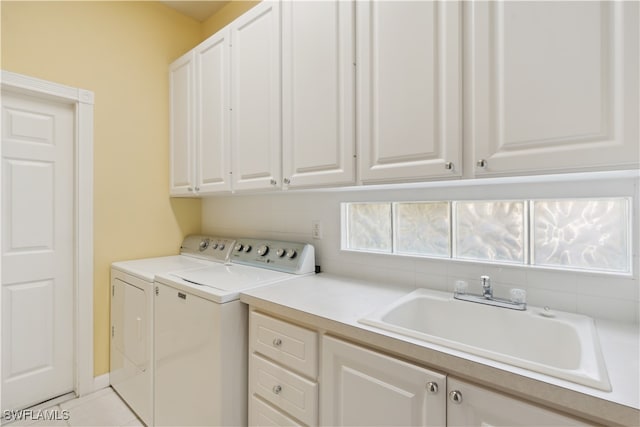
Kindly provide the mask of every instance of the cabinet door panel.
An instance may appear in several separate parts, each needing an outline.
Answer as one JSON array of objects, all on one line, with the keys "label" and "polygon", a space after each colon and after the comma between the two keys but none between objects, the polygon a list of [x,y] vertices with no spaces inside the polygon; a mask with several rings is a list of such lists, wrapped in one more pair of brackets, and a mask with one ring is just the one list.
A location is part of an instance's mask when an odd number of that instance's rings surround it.
[{"label": "cabinet door panel", "polygon": [[[446,422],[446,376],[340,340],[324,336],[323,340],[320,409],[321,407],[321,425],[346,426],[363,426],[367,425],[388,426],[408,425],[417,426],[443,426]],[[427,388],[429,382],[437,383],[438,389],[436,393],[430,393]]]},{"label": "cabinet door panel", "polygon": [[[451,177],[461,175],[461,156],[460,101],[461,93],[460,52],[460,6],[458,2],[412,2],[398,1],[390,2],[357,2],[356,10],[357,22],[358,106],[360,111],[358,121],[359,173],[362,182],[424,179],[434,177]],[[452,167],[447,169],[449,161]]]},{"label": "cabinet door panel", "polygon": [[197,171],[196,175],[197,191],[201,194],[230,190],[230,182],[229,167],[230,163],[229,94],[230,77],[229,30],[224,28],[195,49],[196,58],[197,116],[197,150],[196,157]]},{"label": "cabinet door panel", "polygon": [[448,392],[456,391],[460,392],[462,399],[460,403],[449,402],[447,406],[447,426],[455,426],[473,427],[510,426],[514,427],[521,426],[586,426],[590,425],[577,420],[505,395],[452,378],[448,378]]},{"label": "cabinet door panel", "polygon": [[284,178],[288,178],[290,187],[355,183],[354,86],[354,3],[350,1],[331,0],[322,2],[283,2],[283,162]]},{"label": "cabinet door panel", "polygon": [[281,183],[281,130],[280,121],[281,117],[280,34],[280,7],[278,2],[266,0],[259,4],[231,24],[232,38],[232,163],[233,189],[240,190],[274,188]]},{"label": "cabinet door panel", "polygon": [[192,194],[193,184],[192,154],[194,121],[193,103],[194,91],[194,52],[190,52],[174,62],[170,68],[170,189],[170,194],[175,196]]},{"label": "cabinet door panel", "polygon": [[638,140],[639,89],[638,46],[639,4],[635,2],[475,2],[468,5],[468,47],[467,51],[469,102],[466,126],[469,130],[466,142],[475,149],[473,161],[485,160],[485,166],[476,168],[476,175],[485,175],[638,167],[640,154]]}]

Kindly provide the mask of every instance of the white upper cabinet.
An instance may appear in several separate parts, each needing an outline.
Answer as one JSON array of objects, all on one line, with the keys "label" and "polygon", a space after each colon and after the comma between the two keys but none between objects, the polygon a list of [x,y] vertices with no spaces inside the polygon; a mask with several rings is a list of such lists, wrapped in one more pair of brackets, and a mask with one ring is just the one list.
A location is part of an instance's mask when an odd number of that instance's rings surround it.
[{"label": "white upper cabinet", "polygon": [[276,189],[281,187],[281,151],[282,147],[281,126],[281,75],[280,4],[276,1],[265,0],[231,23],[232,56],[232,128],[232,184],[234,190]]},{"label": "white upper cabinet", "polygon": [[194,133],[195,128],[194,111],[194,74],[195,70],[194,59],[194,53],[192,50],[171,64],[169,73],[170,85],[170,192],[171,196],[192,195],[195,187],[194,175],[193,154],[195,142]]},{"label": "white upper cabinet", "polygon": [[176,61],[170,67],[170,123],[171,128],[170,145],[170,195],[175,196],[198,196],[221,192],[227,192],[231,190],[230,167],[229,66],[229,30],[225,29],[216,34]]},{"label": "white upper cabinet", "polygon": [[461,156],[461,7],[459,2],[417,1],[358,1],[356,5],[357,50],[357,84],[359,175],[362,183],[421,180],[432,178],[460,176],[462,171]]},{"label": "white upper cabinet", "polygon": [[230,163],[230,136],[229,85],[230,78],[229,29],[225,28],[204,42],[195,49],[196,71],[196,134],[197,148],[195,153],[196,171],[196,191],[200,194],[231,190]]},{"label": "white upper cabinet", "polygon": [[524,2],[510,1],[506,2],[469,2],[465,18],[466,25],[465,126],[466,144],[473,149],[472,162],[476,175],[529,174],[638,167],[640,159],[638,122],[639,112],[639,2]]},{"label": "white upper cabinet", "polygon": [[355,73],[354,60],[354,1],[329,0],[308,2],[290,1],[282,3],[283,81],[283,168],[284,185],[291,187],[342,185],[355,183],[355,117],[354,102],[355,98],[354,79]]}]

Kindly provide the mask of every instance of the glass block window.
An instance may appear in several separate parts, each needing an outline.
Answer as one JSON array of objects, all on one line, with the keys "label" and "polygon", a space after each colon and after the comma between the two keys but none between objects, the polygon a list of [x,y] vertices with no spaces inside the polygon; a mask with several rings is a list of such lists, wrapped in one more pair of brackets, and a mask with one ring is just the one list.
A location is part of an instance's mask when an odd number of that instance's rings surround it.
[{"label": "glass block window", "polygon": [[395,251],[401,254],[412,254],[424,256],[445,257],[450,257],[450,204],[446,202],[417,202],[413,203],[394,203]]},{"label": "glass block window", "polygon": [[629,267],[629,208],[627,199],[617,198],[613,199],[589,200],[537,200],[533,202],[533,257],[532,264],[544,266],[569,267],[579,269],[614,271],[627,271]]},{"label": "glass block window", "polygon": [[455,202],[456,224],[455,228],[456,236],[456,243],[454,257],[461,259],[482,260],[521,264],[525,262],[525,203],[521,201],[472,201],[470,202]]},{"label": "glass block window", "polygon": [[347,219],[347,246],[349,249],[370,251],[375,252],[391,252],[392,247],[391,222],[391,203],[352,203],[347,205],[346,215]]},{"label": "glass block window", "polygon": [[519,264],[564,269],[602,272],[627,273],[631,272],[631,198],[616,198],[491,201],[381,202],[373,203],[343,203],[343,249],[414,256],[455,259],[508,264]]}]

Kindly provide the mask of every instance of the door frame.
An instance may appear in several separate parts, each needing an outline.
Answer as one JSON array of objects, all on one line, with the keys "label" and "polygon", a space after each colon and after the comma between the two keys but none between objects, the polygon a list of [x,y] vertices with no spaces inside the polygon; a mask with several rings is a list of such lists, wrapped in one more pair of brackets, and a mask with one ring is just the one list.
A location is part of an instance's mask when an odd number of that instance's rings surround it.
[{"label": "door frame", "polygon": [[[93,273],[93,134],[94,92],[71,87],[3,70],[1,70],[1,90],[27,95],[46,100],[51,100],[73,106],[75,114],[74,147],[73,151],[74,155],[74,257],[73,261],[74,327],[74,390],[79,397],[94,391],[93,302],[93,290],[94,286]],[[0,161],[0,187],[2,183],[2,165]]]}]

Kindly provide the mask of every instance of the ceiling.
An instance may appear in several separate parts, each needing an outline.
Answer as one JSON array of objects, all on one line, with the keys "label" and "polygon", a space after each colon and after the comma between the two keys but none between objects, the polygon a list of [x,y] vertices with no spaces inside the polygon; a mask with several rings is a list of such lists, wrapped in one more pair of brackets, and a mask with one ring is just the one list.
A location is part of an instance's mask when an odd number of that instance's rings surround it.
[{"label": "ceiling", "polygon": [[199,1],[162,1],[160,2],[178,11],[183,14],[193,18],[200,22],[202,22],[218,11],[224,6],[231,2],[228,0],[203,0]]}]

